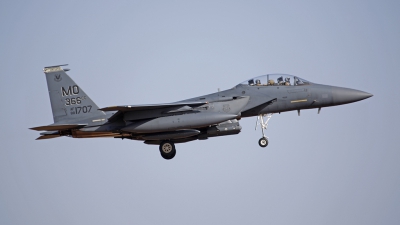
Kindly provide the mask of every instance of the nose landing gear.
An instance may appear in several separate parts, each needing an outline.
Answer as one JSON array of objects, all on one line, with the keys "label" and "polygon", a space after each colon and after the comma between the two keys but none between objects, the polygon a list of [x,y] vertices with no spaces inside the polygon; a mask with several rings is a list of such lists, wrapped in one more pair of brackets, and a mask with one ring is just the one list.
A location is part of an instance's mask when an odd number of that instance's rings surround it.
[{"label": "nose landing gear", "polygon": [[[271,113],[269,114],[260,114],[257,118],[255,129],[256,131],[257,129],[258,124],[260,124],[261,129],[263,137],[259,139],[258,144],[259,142],[260,147],[267,147],[268,143],[268,138],[269,137],[265,136],[264,131],[265,130],[267,129],[269,120],[270,120],[273,114]],[[264,117],[267,117],[265,121],[264,122]]]},{"label": "nose landing gear", "polygon": [[259,139],[259,143],[258,141],[260,147],[266,147],[268,144],[268,138],[267,137],[263,137]]}]

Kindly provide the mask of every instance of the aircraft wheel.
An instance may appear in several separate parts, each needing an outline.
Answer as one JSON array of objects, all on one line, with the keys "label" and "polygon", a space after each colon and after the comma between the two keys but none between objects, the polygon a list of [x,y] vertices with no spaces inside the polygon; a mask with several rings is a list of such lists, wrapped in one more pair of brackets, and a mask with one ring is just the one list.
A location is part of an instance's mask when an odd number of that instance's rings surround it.
[{"label": "aircraft wheel", "polygon": [[258,142],[261,148],[262,147],[267,147],[268,143],[268,139],[264,137],[258,140],[260,141]]},{"label": "aircraft wheel", "polygon": [[161,155],[163,158],[168,160],[174,158],[175,154],[176,156],[176,151],[175,146],[173,142],[165,141],[160,144],[159,148]]}]

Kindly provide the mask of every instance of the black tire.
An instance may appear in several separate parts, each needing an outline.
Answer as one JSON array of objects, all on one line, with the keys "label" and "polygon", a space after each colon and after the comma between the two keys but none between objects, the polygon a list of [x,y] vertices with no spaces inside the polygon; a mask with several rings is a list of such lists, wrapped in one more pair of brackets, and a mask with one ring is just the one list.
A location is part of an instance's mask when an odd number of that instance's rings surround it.
[{"label": "black tire", "polygon": [[260,147],[267,147],[268,145],[268,139],[264,137],[262,138],[260,138],[258,142]]},{"label": "black tire", "polygon": [[161,155],[163,158],[168,160],[174,158],[176,154],[176,151],[174,143],[169,141],[165,141],[160,144],[159,148]]}]

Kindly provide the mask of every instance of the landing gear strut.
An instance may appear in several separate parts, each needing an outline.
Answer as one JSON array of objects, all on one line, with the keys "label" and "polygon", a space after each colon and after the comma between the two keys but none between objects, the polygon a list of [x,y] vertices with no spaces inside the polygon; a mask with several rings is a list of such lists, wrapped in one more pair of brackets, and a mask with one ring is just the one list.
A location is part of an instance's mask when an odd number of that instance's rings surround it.
[{"label": "landing gear strut", "polygon": [[163,158],[168,160],[174,158],[175,154],[176,156],[176,151],[174,143],[170,141],[164,141],[160,144],[159,148],[161,155]]},{"label": "landing gear strut", "polygon": [[[260,114],[257,118],[255,129],[256,131],[257,129],[258,124],[260,124],[261,129],[263,137],[259,139],[259,143],[260,147],[267,147],[268,143],[268,138],[269,137],[265,136],[264,131],[265,130],[267,129],[268,123],[271,118],[273,114],[272,113],[270,114]],[[267,117],[265,121],[264,122],[264,117]]]}]

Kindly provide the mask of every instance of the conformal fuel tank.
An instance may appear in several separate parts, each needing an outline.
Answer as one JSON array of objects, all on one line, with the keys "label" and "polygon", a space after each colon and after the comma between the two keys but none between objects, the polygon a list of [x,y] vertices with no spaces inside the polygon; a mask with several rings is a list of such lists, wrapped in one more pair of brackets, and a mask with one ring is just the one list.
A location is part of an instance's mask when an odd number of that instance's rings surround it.
[{"label": "conformal fuel tank", "polygon": [[180,129],[186,129],[204,127],[210,125],[217,124],[237,117],[237,115],[232,114],[209,112],[197,112],[199,113],[194,113],[161,117],[143,121],[133,122],[125,127],[121,129],[122,131],[138,133],[158,132],[165,131]]}]

